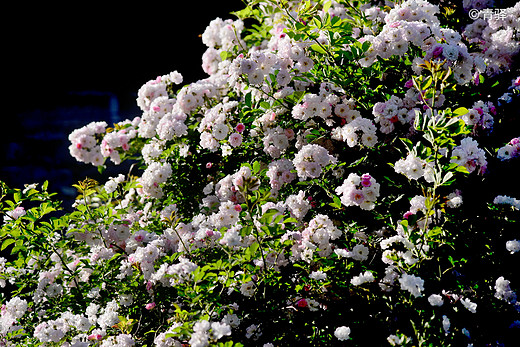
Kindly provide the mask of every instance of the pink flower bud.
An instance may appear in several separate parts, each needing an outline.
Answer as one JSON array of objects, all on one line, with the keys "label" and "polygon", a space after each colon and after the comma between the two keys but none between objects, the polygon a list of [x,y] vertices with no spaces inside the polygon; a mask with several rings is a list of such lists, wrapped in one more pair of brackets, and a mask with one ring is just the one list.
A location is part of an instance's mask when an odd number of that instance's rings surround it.
[{"label": "pink flower bud", "polygon": [[404,219],[408,219],[410,216],[414,215],[414,213],[410,211],[407,211],[403,216]]},{"label": "pink flower bud", "polygon": [[308,306],[308,304],[306,300],[302,298],[303,299],[297,300],[299,301],[295,304],[299,307],[302,308],[304,308]]},{"label": "pink flower bud", "polygon": [[146,304],[145,308],[148,310],[150,310],[154,309],[156,305],[155,302],[150,303]]},{"label": "pink flower bud", "polygon": [[245,129],[245,125],[243,123],[239,123],[235,128],[236,131],[240,133],[242,133]]}]

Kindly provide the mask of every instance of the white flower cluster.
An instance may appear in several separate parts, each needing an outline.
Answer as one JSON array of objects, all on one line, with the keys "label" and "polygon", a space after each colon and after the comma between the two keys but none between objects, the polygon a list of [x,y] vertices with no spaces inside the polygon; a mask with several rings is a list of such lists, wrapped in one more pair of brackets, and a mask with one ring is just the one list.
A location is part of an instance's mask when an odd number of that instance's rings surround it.
[{"label": "white flower cluster", "polygon": [[497,155],[499,159],[503,161],[508,160],[515,158],[520,157],[520,137],[517,137],[510,140],[509,143],[499,149]]},{"label": "white flower cluster", "polygon": [[403,273],[399,279],[399,281],[402,290],[405,290],[411,293],[414,297],[418,297],[422,296],[422,292],[424,289],[424,280],[421,278],[417,276],[404,273]]},{"label": "white flower cluster", "polygon": [[101,143],[101,154],[106,158],[110,158],[113,163],[117,165],[121,163],[120,151],[127,151],[130,149],[129,142],[132,139],[138,134],[135,128],[139,122],[139,118],[136,118],[132,121],[127,120],[114,125],[121,130],[114,130],[105,134]]},{"label": "white flower cluster", "polygon": [[[392,95],[388,101],[375,103],[372,109],[372,113],[374,117],[375,122],[379,124],[381,133],[388,134],[396,130],[396,124],[407,124],[411,126],[415,118],[416,105],[422,101],[419,93],[412,87],[413,85],[410,80],[405,86],[409,88],[406,93],[404,98],[400,98],[394,95]],[[441,106],[444,100],[443,95],[440,95],[434,106]]]},{"label": "white flower cluster", "polygon": [[364,271],[366,272],[361,273],[357,276],[355,276],[351,279],[350,283],[355,286],[358,286],[367,283],[374,282],[375,280],[375,278],[372,272],[368,271]]},{"label": "white flower cluster", "polygon": [[334,252],[340,257],[352,258],[353,259],[357,261],[365,261],[368,259],[369,253],[369,248],[365,246],[362,244],[358,244],[352,248],[352,252],[346,249],[335,249]]},{"label": "white flower cluster", "polygon": [[222,62],[221,53],[233,50],[233,47],[240,44],[244,45],[243,41],[240,39],[244,24],[241,20],[234,21],[229,19],[223,20],[220,18],[216,18],[209,23],[202,35],[202,42],[208,47],[202,57],[202,69],[209,75],[215,74],[218,70],[219,63]]},{"label": "white flower cluster", "polygon": [[462,298],[460,301],[465,308],[472,313],[476,313],[477,307],[478,306],[477,303],[472,302],[469,298]]},{"label": "white flower cluster", "polygon": [[227,123],[230,114],[234,112],[234,111],[239,102],[234,101],[230,102],[220,103],[207,111],[204,116],[199,125],[198,130],[200,133],[200,146],[211,151],[216,151],[219,147],[220,143],[228,138],[228,141],[234,148],[241,144],[242,140],[242,136],[238,131],[231,133],[231,127]]},{"label": "white flower cluster", "polygon": [[492,102],[488,102],[478,101],[473,104],[472,108],[468,110],[468,113],[460,116],[466,125],[474,127],[479,127],[487,131],[491,131],[493,127],[494,121],[493,115],[496,115],[496,109]]},{"label": "white flower cluster", "polygon": [[501,204],[509,205],[517,209],[518,210],[520,210],[520,200],[518,199],[503,195],[499,195],[494,198],[493,203],[498,205]]},{"label": "white flower cluster", "polygon": [[309,201],[305,196],[305,192],[301,190],[296,194],[291,195],[286,199],[285,204],[286,208],[288,209],[293,217],[300,221],[304,218],[307,213],[311,208],[311,205]]},{"label": "white flower cluster", "polygon": [[520,251],[520,241],[515,239],[514,240],[510,240],[506,242],[506,249],[512,254],[513,254]]},{"label": "white flower cluster", "polygon": [[324,120],[328,118],[332,115],[332,106],[336,105],[339,101],[339,97],[331,93],[325,93],[318,95],[310,93],[305,95],[301,103],[294,106],[291,113],[293,118],[299,120],[306,121],[312,118],[316,117],[320,118]]},{"label": "white flower cluster", "polygon": [[400,173],[404,175],[409,179],[413,180],[417,180],[422,177],[428,182],[433,182],[433,170],[431,164],[420,158],[415,155],[414,153],[410,152],[405,159],[400,159],[395,163],[394,167],[395,173]]},{"label": "white flower cluster", "polygon": [[[309,44],[301,42],[295,42],[283,33],[279,35],[273,35],[270,40],[266,45],[254,50],[246,57],[242,54],[235,58],[229,67],[230,83],[240,89],[242,86],[239,82],[240,76],[244,76],[250,85],[260,88],[266,84],[266,77],[272,75],[276,76],[276,82],[280,88],[286,87],[291,81],[296,72],[301,73],[310,71],[314,64],[313,60],[306,56],[305,49]],[[275,27],[274,31],[278,30]]]},{"label": "white flower cluster", "polygon": [[224,322],[210,322],[206,320],[202,320],[195,323],[193,327],[193,333],[189,341],[190,346],[197,347],[205,347],[209,345],[209,341],[210,339],[214,341],[218,340],[224,336],[231,336],[231,326]]},{"label": "white flower cluster", "polygon": [[101,148],[97,142],[97,137],[106,132],[107,122],[93,122],[78,129],[76,129],[70,134],[68,138],[71,143],[69,147],[70,154],[78,161],[91,164],[97,166],[102,165],[104,161],[104,158],[101,152]]},{"label": "white flower cluster", "polygon": [[15,332],[24,328],[20,325],[17,325],[18,320],[23,317],[26,312],[28,308],[27,301],[18,297],[13,297],[2,306],[0,317],[0,335],[5,336],[9,333]]},{"label": "white flower cluster", "polygon": [[284,158],[271,162],[268,166],[268,169],[266,175],[269,179],[269,182],[271,186],[271,196],[277,196],[279,189],[285,184],[291,183],[297,176],[292,172],[295,168],[291,160]]},{"label": "white flower cluster", "polygon": [[4,222],[6,222],[16,220],[21,217],[25,215],[27,213],[24,208],[25,207],[19,206],[11,210],[6,212],[4,218],[3,217]]},{"label": "white flower cluster", "polygon": [[264,151],[272,157],[275,158],[279,158],[282,153],[288,148],[290,144],[290,140],[294,139],[294,132],[286,129],[283,129],[279,126],[271,128],[267,128],[263,139]]},{"label": "white flower cluster", "polygon": [[386,23],[380,33],[376,36],[370,35],[365,35],[360,42],[369,41],[371,45],[370,49],[366,52],[365,57],[359,62],[364,66],[370,66],[376,61],[378,56],[384,59],[388,59],[393,55],[398,55],[402,56],[409,50],[409,42],[424,49],[428,43],[428,39],[432,39],[432,34],[439,36],[439,22],[435,15],[439,10],[438,6],[429,3],[425,1],[408,0],[396,6],[387,14],[372,8],[365,9],[369,19],[376,21],[379,18],[383,18]]},{"label": "white flower cluster", "polygon": [[335,336],[338,340],[343,341],[348,340],[351,332],[351,330],[350,328],[345,326],[337,327],[334,333]]},{"label": "white flower cluster", "polygon": [[[34,335],[40,342],[47,343],[52,342],[57,343],[71,330],[75,329],[80,333],[79,337],[83,336],[86,337],[91,328],[94,324],[91,320],[84,315],[77,314],[73,314],[69,311],[67,311],[62,313],[60,317],[54,320],[45,321],[36,326],[34,331]],[[112,325],[118,323],[117,312]]]},{"label": "white flower cluster", "polygon": [[504,300],[513,304],[517,304],[517,296],[515,292],[511,289],[510,285],[510,281],[505,279],[502,275],[501,277],[500,277],[496,280],[494,288],[495,290],[495,297],[499,299]]},{"label": "white flower cluster", "polygon": [[332,138],[337,140],[344,141],[348,144],[349,147],[353,147],[361,144],[367,147],[374,147],[376,144],[378,139],[376,133],[376,128],[372,121],[368,119],[361,117],[357,117],[352,120],[343,126],[333,129]]},{"label": "white flower cluster", "polygon": [[120,174],[116,177],[110,177],[108,181],[105,183],[104,187],[105,191],[109,194],[113,193],[117,188],[117,186],[125,181],[125,176],[122,174]]},{"label": "white flower cluster", "polygon": [[[513,56],[519,53],[520,47],[515,36],[515,32],[520,28],[520,23],[518,19],[520,16],[520,3],[517,2],[514,7],[500,9],[504,15],[497,16],[495,15],[486,16],[480,11],[480,17],[466,26],[462,34],[470,43],[478,45],[480,50],[472,54],[475,58],[483,61],[487,66],[486,72],[490,77],[495,76],[501,72],[509,70],[513,60]],[[473,3],[479,3],[485,7],[477,9],[493,9],[492,5],[486,7],[484,2],[473,0]]]},{"label": "white flower cluster", "polygon": [[291,233],[291,237],[296,240],[291,249],[293,259],[301,259],[310,263],[313,259],[314,252],[318,253],[320,257],[327,257],[332,254],[333,246],[329,241],[337,239],[343,234],[340,230],[333,225],[333,223],[328,216],[319,214],[311,220],[306,228],[300,233]]},{"label": "white flower cluster", "polygon": [[[439,7],[426,1],[408,0],[395,6],[386,16],[377,10],[377,16],[384,16],[385,24],[380,33],[375,36],[368,31],[359,41],[363,42],[368,41],[371,45],[359,63],[363,66],[371,66],[379,57],[387,59],[394,55],[404,56],[412,45],[418,47],[426,53],[423,58],[416,57],[413,62],[414,71],[419,75],[422,68],[418,66],[426,60],[438,59],[446,61],[445,68],[451,67],[455,78],[460,85],[470,83],[474,74],[482,74],[487,70],[483,57],[468,53],[468,49],[461,39],[461,35],[453,30],[441,28],[439,21],[436,16],[439,12]],[[369,14],[369,18],[375,19],[376,12],[371,8],[366,10]]]},{"label": "white flower cluster", "polygon": [[316,144],[307,144],[302,147],[293,160],[294,167],[296,168],[299,179],[302,181],[308,178],[318,178],[321,174],[323,168],[329,164],[333,164],[337,161],[335,157],[331,156],[326,149]]},{"label": "white flower cluster", "polygon": [[443,305],[444,303],[443,297],[441,295],[437,294],[433,294],[428,297],[428,302],[429,302],[431,306],[435,306],[439,307]]},{"label": "white flower cluster", "polygon": [[479,167],[479,172],[486,172],[487,162],[484,150],[480,149],[477,141],[469,137],[468,137],[461,140],[461,144],[455,147],[452,152],[452,157],[451,162],[458,164],[458,165],[466,167],[470,173],[474,171]]},{"label": "white flower cluster", "polygon": [[167,89],[170,84],[181,84],[183,79],[181,74],[175,71],[167,75],[161,76],[154,80],[150,80],[142,86],[138,92],[137,103],[143,112],[139,122],[138,133],[140,137],[147,138],[153,138],[158,134],[161,139],[169,140],[174,136],[181,136],[186,134],[186,127],[184,123],[186,116],[179,107],[175,98],[169,98]]},{"label": "white flower cluster", "polygon": [[[405,264],[410,265],[415,264],[418,260],[413,253],[417,248],[414,244],[405,237],[400,235],[396,235],[389,238],[382,240],[379,246],[384,250],[382,256],[382,262],[389,265],[394,265],[395,262],[401,259]],[[394,243],[400,243],[405,247],[405,251],[401,250],[389,249]]]},{"label": "white flower cluster", "polygon": [[172,171],[171,165],[167,163],[162,164],[158,162],[152,162],[147,168],[144,172],[141,178],[138,179],[140,186],[136,191],[142,196],[159,198],[163,196],[163,192],[160,185],[166,182],[171,175]]},{"label": "white flower cluster", "polygon": [[375,202],[380,194],[380,186],[372,176],[367,173],[360,176],[352,172],[344,181],[342,185],[335,189],[336,194],[340,195],[341,203],[345,206],[358,206],[365,210],[372,210],[375,206]]}]

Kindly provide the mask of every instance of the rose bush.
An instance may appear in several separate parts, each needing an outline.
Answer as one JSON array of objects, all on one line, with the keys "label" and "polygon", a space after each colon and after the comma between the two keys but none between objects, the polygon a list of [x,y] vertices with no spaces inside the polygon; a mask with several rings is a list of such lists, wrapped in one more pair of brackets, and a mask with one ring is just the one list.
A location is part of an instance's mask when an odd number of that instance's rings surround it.
[{"label": "rose bush", "polygon": [[471,19],[466,12],[477,5],[465,0],[464,7],[416,0],[381,4],[367,2],[252,0],[231,19],[214,19],[201,37],[207,48],[202,65],[209,78],[183,85],[182,75],[176,71],[146,82],[138,92],[137,103],[143,114],[110,127],[104,122],[90,123],[70,134],[70,152],[78,161],[103,168],[130,160],[133,169],[99,183],[89,178],[74,186],[79,192],[72,211],[66,212],[44,183],[13,190],[2,183],[1,198],[3,221],[1,232],[0,284],[3,288],[0,328],[1,345],[90,346],[155,346],[421,345],[511,344],[518,341],[520,304],[517,300],[520,204],[514,182],[505,181],[518,167],[518,111],[511,106],[520,93],[520,75],[514,61],[519,51],[520,5],[506,9],[504,15]]}]

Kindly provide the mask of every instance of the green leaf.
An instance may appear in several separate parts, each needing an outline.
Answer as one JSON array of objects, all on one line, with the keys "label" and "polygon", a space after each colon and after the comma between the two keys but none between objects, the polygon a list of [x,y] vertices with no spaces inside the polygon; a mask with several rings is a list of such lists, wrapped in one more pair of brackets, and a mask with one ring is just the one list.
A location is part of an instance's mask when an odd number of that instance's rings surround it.
[{"label": "green leaf", "polygon": [[258,174],[260,171],[261,165],[259,161],[256,161],[253,163],[252,170],[254,174]]},{"label": "green leaf", "polygon": [[335,195],[333,195],[333,201],[334,201],[333,203],[329,203],[330,206],[337,209],[341,209],[341,201],[339,197]]},{"label": "green leaf", "polygon": [[234,55],[230,52],[226,51],[222,51],[220,54],[220,56],[222,60],[223,61],[227,60],[227,59],[232,57]]},{"label": "green leaf", "polygon": [[330,8],[332,4],[332,1],[326,1],[328,2],[324,3],[323,8],[324,9],[322,9],[324,13],[328,12],[328,11]]},{"label": "green leaf", "polygon": [[321,54],[326,54],[326,52],[321,45],[317,44],[314,44],[309,47],[316,52],[317,52]]},{"label": "green leaf", "polygon": [[458,115],[456,116],[461,116],[467,114],[469,112],[467,108],[463,107],[460,107],[456,109],[453,112],[453,114]]},{"label": "green leaf", "polygon": [[437,226],[432,229],[428,231],[428,235],[429,237],[433,237],[441,234],[442,232],[442,228],[438,226]]},{"label": "green leaf", "polygon": [[15,239],[10,238],[8,239],[7,239],[3,242],[1,247],[0,250],[3,251],[10,245],[14,243],[15,243]]}]

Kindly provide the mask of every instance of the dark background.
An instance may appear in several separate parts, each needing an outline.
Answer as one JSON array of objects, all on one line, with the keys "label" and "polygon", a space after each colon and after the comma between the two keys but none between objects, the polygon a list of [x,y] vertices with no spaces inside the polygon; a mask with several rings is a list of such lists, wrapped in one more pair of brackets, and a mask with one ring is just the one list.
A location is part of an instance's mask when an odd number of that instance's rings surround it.
[{"label": "dark background", "polygon": [[201,67],[203,53],[206,49],[200,37],[211,20],[219,17],[223,19],[237,19],[229,13],[245,7],[240,0],[213,1],[204,0],[188,2],[172,1],[164,3],[155,2],[126,2],[118,8],[113,4],[96,5],[90,2],[72,7],[52,5],[15,5],[3,14],[2,35],[2,99],[3,109],[0,114],[0,180],[7,182],[9,186],[21,188],[25,184],[49,180],[51,192],[58,192],[60,199],[72,200],[77,192],[70,185],[86,177],[98,177],[96,167],[75,161],[69,154],[68,133],[93,121],[105,121],[109,124],[142,115],[135,102],[138,89],[149,80],[176,70],[184,76],[184,85],[207,77]]}]

